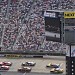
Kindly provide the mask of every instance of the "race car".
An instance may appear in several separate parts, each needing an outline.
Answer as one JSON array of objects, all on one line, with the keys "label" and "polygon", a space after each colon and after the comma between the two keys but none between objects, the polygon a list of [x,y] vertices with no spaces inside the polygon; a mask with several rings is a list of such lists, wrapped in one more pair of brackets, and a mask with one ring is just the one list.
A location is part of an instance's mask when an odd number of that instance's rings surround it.
[{"label": "race car", "polygon": [[23,68],[19,68],[18,71],[19,72],[30,72],[31,70],[31,68],[29,67],[21,67]]},{"label": "race car", "polygon": [[26,62],[21,64],[23,65],[21,66],[35,66],[36,63],[34,62]]},{"label": "race car", "polygon": [[3,64],[3,62],[0,62],[0,66],[4,65]]},{"label": "race car", "polygon": [[54,64],[50,63],[46,65],[46,67],[55,68],[59,68],[60,66],[60,64]]},{"label": "race car", "polygon": [[11,66],[12,64],[12,62],[1,62],[0,66],[1,64],[7,66]]},{"label": "race car", "polygon": [[50,73],[63,73],[63,69],[59,68],[52,68],[50,71]]},{"label": "race car", "polygon": [[9,66],[3,66],[5,65],[1,66],[0,65],[0,70],[9,70]]}]

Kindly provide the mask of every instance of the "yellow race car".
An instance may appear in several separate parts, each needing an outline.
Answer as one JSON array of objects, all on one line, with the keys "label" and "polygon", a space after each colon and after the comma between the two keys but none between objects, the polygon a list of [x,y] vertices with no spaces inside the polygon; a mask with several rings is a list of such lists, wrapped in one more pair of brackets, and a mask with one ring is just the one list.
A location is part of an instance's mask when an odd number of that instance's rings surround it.
[{"label": "yellow race car", "polygon": [[59,68],[52,68],[50,71],[50,73],[63,73],[63,69]]},{"label": "yellow race car", "polygon": [[60,66],[60,64],[54,64],[50,63],[46,65],[46,67],[55,68],[59,68]]}]

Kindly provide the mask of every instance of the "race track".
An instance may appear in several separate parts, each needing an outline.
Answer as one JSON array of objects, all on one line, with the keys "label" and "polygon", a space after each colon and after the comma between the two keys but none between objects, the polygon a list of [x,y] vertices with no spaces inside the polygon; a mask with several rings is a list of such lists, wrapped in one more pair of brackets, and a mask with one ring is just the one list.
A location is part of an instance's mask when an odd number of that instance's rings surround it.
[{"label": "race track", "polygon": [[[33,72],[29,73],[24,73],[12,72],[1,72],[0,74],[3,75],[56,75],[56,74],[44,73],[31,73]],[[58,74],[61,75],[67,75],[65,74]]]},{"label": "race track", "polygon": [[50,73],[50,68],[46,68],[46,65],[49,63],[60,63],[61,64],[61,68],[65,69],[64,70],[64,73],[62,74],[66,74],[66,69],[65,68],[66,64],[65,66],[66,60],[65,62],[65,57],[60,57],[62,56],[56,57],[53,56],[49,58],[24,58],[12,59],[4,58],[0,58],[0,62],[3,61],[9,61],[13,63],[14,64],[10,67],[9,71],[14,72],[12,71],[17,71],[18,68],[20,68],[22,63],[28,61],[32,61],[36,62],[36,65],[33,67],[32,68],[31,72],[45,73]]}]

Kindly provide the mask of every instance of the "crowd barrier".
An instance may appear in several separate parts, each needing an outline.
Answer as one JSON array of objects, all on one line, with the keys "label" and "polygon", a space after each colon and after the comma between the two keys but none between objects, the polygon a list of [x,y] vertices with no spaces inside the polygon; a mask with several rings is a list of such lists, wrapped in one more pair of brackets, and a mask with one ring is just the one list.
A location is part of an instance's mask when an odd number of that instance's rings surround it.
[{"label": "crowd barrier", "polygon": [[9,53],[4,52],[0,52],[0,57],[13,58],[51,58],[46,56],[64,56],[66,55],[61,53],[57,53],[49,52],[51,53],[47,52],[33,52],[29,53],[31,52],[27,53],[22,52],[24,53],[15,53],[11,52],[13,53],[7,52]]},{"label": "crowd barrier", "polygon": [[33,58],[33,55],[24,55],[24,57],[29,58]]},{"label": "crowd barrier", "polygon": [[32,57],[37,58],[43,58],[43,55],[35,55]]},{"label": "crowd barrier", "polygon": [[0,57],[13,58],[47,58],[51,59],[49,58],[56,59],[60,59],[58,58],[62,59],[65,59],[65,56],[57,56],[45,55],[26,55],[14,54],[0,54]]}]

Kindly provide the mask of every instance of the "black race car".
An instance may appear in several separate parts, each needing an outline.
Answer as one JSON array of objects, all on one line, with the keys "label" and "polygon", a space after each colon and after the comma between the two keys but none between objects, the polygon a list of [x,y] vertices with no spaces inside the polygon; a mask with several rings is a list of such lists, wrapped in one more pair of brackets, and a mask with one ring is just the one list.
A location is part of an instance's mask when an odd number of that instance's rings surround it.
[{"label": "black race car", "polygon": [[31,70],[31,68],[29,67],[21,67],[23,68],[19,68],[18,71],[19,72],[30,72]]}]

